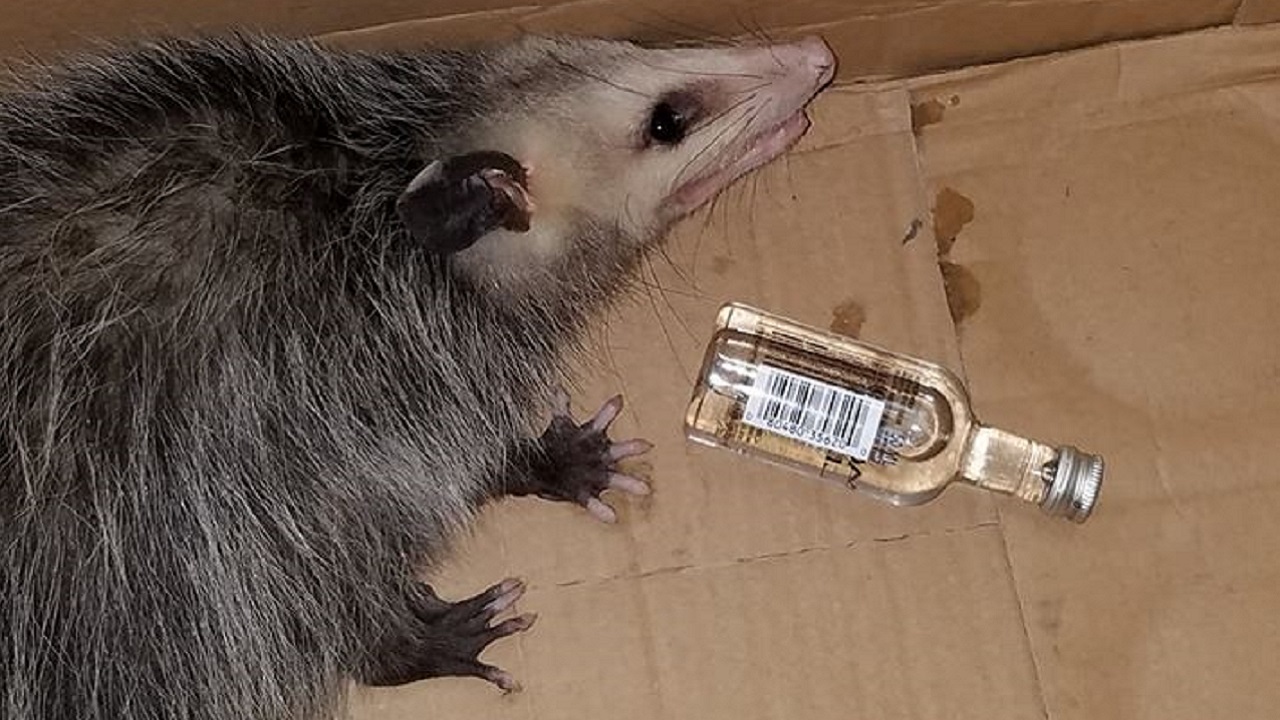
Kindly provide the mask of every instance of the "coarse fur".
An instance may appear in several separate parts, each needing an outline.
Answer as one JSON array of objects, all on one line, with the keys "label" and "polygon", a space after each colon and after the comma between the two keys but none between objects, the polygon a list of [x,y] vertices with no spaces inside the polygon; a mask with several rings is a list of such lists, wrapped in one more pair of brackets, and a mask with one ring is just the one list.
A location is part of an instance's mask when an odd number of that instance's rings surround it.
[{"label": "coarse fur", "polygon": [[[0,632],[0,716],[17,720],[276,720],[330,717],[385,637],[412,634],[413,568],[430,568],[488,500],[504,497],[554,388],[571,380],[565,359],[581,348],[590,320],[626,291],[644,254],[681,213],[664,211],[671,187],[603,172],[663,175],[630,159],[621,124],[635,125],[659,88],[644,88],[636,48],[625,43],[537,38],[486,50],[383,53],[340,52],[301,41],[241,35],[139,43],[28,72],[0,98]],[[436,255],[419,248],[394,209],[405,188],[430,161],[492,146],[529,162],[537,208],[528,233],[497,229],[458,255]],[[666,176],[706,162],[672,155]]]}]

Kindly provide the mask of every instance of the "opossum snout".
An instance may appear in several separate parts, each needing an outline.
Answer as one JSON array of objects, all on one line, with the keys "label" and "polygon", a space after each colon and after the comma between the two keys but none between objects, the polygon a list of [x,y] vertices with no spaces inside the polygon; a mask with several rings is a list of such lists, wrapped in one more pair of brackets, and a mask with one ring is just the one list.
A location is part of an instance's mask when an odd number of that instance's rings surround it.
[{"label": "opossum snout", "polygon": [[797,42],[773,47],[772,51],[780,63],[796,74],[807,74],[813,77],[814,86],[821,88],[833,79],[836,68],[836,57],[828,44],[819,36],[809,36]]},{"label": "opossum snout", "polygon": [[836,68],[835,55],[825,41],[817,37],[808,37],[793,43],[739,48],[726,58],[713,76],[720,94],[710,94],[722,108],[712,108],[713,121],[707,123],[686,147],[688,159],[673,176],[665,208],[673,216],[682,215],[705,203],[738,178],[766,164],[784,152],[810,127],[805,107],[833,80]]},{"label": "opossum snout", "polygon": [[819,37],[811,36],[793,43],[753,48],[751,62],[768,83],[761,92],[774,97],[774,110],[778,119],[782,119],[796,111],[833,80],[836,69],[836,57],[827,43]]}]

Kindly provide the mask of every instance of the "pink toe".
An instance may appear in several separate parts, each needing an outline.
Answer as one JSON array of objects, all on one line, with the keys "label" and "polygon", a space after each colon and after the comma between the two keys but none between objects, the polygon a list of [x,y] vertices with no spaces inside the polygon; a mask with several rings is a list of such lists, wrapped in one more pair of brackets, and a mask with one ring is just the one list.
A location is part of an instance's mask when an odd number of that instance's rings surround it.
[{"label": "pink toe", "polygon": [[509,693],[519,691],[520,687],[519,683],[508,673],[502,670],[495,669],[488,673],[487,679],[504,691]]},{"label": "pink toe", "polygon": [[620,413],[623,407],[623,399],[621,395],[616,395],[604,404],[592,419],[590,423],[590,429],[597,432],[601,432],[608,428]]},{"label": "pink toe", "polygon": [[597,498],[592,498],[586,503],[586,508],[590,514],[599,520],[606,523],[615,523],[617,519],[615,511],[609,506]]},{"label": "pink toe", "polygon": [[616,443],[611,446],[608,452],[608,459],[615,461],[644,454],[652,450],[654,446],[650,442],[643,440],[637,439],[620,443]]},{"label": "pink toe", "polygon": [[501,586],[502,594],[486,605],[487,610],[494,614],[501,613],[514,604],[525,593],[525,586],[523,582],[512,579],[503,582]]},{"label": "pink toe", "polygon": [[617,473],[610,474],[609,487],[635,495],[648,495],[652,492],[648,484],[634,477],[628,475]]}]

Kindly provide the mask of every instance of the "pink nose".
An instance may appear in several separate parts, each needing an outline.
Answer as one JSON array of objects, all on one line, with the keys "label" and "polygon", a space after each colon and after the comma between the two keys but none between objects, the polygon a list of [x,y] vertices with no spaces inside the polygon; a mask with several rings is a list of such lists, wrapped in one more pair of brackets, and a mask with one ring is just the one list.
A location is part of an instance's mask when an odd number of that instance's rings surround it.
[{"label": "pink nose", "polygon": [[818,75],[819,82],[823,84],[831,80],[834,75],[836,66],[836,58],[830,47],[820,36],[807,36],[786,47],[791,51],[786,61],[794,66],[803,65],[811,68],[814,73]]}]

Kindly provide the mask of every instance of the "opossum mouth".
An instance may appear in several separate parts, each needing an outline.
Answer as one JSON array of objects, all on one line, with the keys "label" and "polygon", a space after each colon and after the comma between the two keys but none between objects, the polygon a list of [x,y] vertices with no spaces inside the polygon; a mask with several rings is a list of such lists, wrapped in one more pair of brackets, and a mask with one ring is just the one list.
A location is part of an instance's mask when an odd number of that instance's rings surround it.
[{"label": "opossum mouth", "polygon": [[709,201],[740,178],[767,164],[784,153],[803,136],[810,126],[810,121],[805,110],[801,109],[776,125],[770,127],[751,137],[739,146],[737,155],[728,162],[681,185],[669,197],[669,207],[676,216],[691,212]]}]

